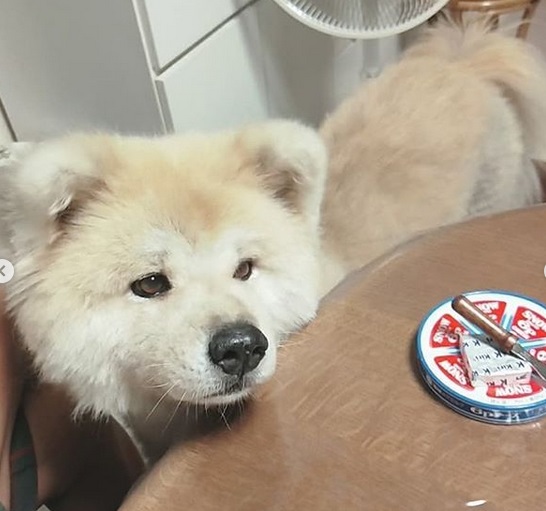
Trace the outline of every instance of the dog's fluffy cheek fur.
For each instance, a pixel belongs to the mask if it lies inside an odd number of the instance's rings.
[[[119,321],[118,311],[104,310],[90,314],[68,304],[62,307],[54,303],[55,299],[51,297],[31,298],[22,303],[17,311],[17,326],[35,360],[36,365],[45,380],[66,385],[78,403],[78,411],[92,411],[98,414],[110,413],[116,416],[122,415],[126,410],[130,398],[122,381],[123,375],[119,363],[126,355],[124,348],[116,341],[127,335]]]

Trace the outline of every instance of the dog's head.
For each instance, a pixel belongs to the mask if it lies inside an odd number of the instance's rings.
[[[8,303],[23,339],[45,378],[67,384],[82,407],[117,415],[126,412],[132,400],[147,394],[196,403],[226,403],[245,396],[254,386],[268,379],[274,371],[277,345],[285,335],[312,319],[318,303],[317,251],[319,247],[319,213],[325,178],[326,154],[320,139],[312,130],[294,123],[278,121],[213,135],[188,135],[152,139],[81,135],[39,144],[16,165],[0,174],[0,220],[9,240],[9,254],[0,254],[15,264],[15,277],[7,286]]]

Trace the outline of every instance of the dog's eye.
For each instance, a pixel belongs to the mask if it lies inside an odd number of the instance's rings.
[[[131,284],[131,289],[134,294],[146,298],[151,298],[167,292],[171,289],[171,285],[169,279],[164,275],[160,273],[154,273],[141,278]]]
[[[252,274],[253,270],[253,261],[249,259],[245,259],[240,262],[235,271],[233,275],[233,278],[244,281],[248,280]]]

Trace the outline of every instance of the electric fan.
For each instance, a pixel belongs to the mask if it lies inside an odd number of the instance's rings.
[[[376,74],[379,67],[379,39],[390,36],[396,35],[409,30],[428,20],[444,7],[450,0],[274,0],[279,6],[296,19],[307,26],[324,33],[334,36],[355,39],[368,39],[364,45],[364,61],[368,77]]]

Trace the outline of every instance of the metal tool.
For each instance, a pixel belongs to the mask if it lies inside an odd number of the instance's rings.
[[[467,298],[463,295],[459,295],[452,300],[452,308],[465,319],[480,329],[483,333],[492,338],[501,350],[529,363],[535,372],[543,381],[542,383],[546,382],[546,365],[533,356],[526,350],[522,346],[518,337],[505,329],[490,318],[485,314]]]

